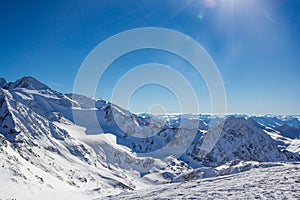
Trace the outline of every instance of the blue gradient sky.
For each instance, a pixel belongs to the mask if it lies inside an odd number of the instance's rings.
[[[76,74],[82,62],[89,52],[105,39],[122,31],[134,28],[150,26],[174,29],[190,36],[200,43],[207,51],[216,63],[224,80],[227,96],[227,111],[231,113],[266,114],[300,114],[300,108],[300,14],[300,0],[196,0],[192,1],[184,0],[164,0],[109,1],[103,0],[73,1],[27,1],[1,0],[0,5],[0,76],[5,78],[9,81],[13,81],[25,75],[31,75],[55,89],[62,92],[71,92]],[[156,50],[144,50],[131,53],[120,58],[112,64],[100,82],[97,97],[109,99],[115,83],[124,73],[137,65],[150,62],[161,63],[173,67],[188,78],[197,94],[201,111],[210,113],[210,101],[207,89],[201,77],[196,76],[191,66],[183,60],[175,56]],[[135,93],[130,101],[130,109],[135,112],[146,112],[155,104],[162,104],[168,113],[178,111],[175,97],[167,89],[149,85],[142,88]]]

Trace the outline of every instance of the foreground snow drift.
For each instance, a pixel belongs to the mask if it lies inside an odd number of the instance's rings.
[[[105,199],[185,199],[300,199],[300,164],[283,164],[285,165],[267,168],[257,168],[249,171],[236,174],[218,177],[204,179],[181,183],[166,184],[153,187],[146,188],[142,190],[137,190],[133,192],[125,192],[115,196],[113,195],[107,196]],[[105,198],[101,197],[100,200]]]

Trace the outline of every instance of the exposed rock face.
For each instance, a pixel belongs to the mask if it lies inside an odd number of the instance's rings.
[[[7,86],[7,82],[4,78],[0,78],[0,88],[6,88]]]

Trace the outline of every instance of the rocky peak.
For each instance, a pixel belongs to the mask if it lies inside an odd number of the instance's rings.
[[[31,90],[37,90],[46,89],[50,89],[49,87],[30,76],[25,76],[21,78],[14,82],[9,83],[8,88],[9,89],[21,88],[25,88]]]
[[[0,88],[4,88],[7,87],[7,82],[4,78],[0,78]]]
[[[239,117],[231,116],[225,120],[224,128],[226,129],[235,128],[241,128],[246,126],[247,127],[253,129],[263,129],[264,127],[257,123],[254,119],[250,118],[247,119],[243,117]]]

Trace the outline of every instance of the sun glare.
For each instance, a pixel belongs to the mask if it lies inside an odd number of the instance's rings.
[[[204,6],[207,8],[215,8],[219,6],[226,7],[232,7],[241,0],[204,0],[202,1]]]

